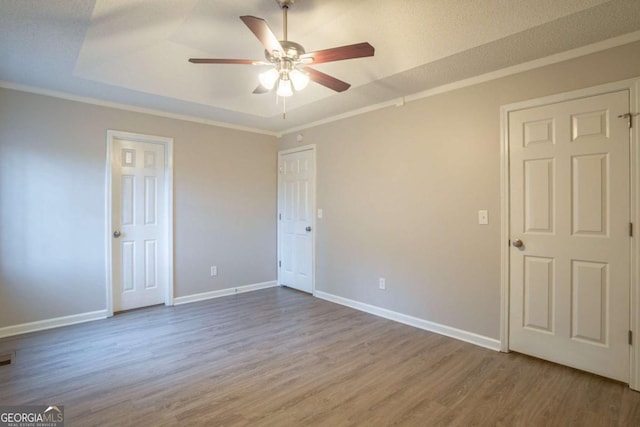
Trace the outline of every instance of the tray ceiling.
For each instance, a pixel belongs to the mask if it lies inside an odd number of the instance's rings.
[[[75,1],[64,0],[34,1],[0,1],[0,26],[4,29],[0,44],[0,80],[136,106],[277,132],[349,111],[419,92],[448,83],[640,30],[640,2],[633,0],[602,1],[598,0],[565,1],[549,0],[408,0],[398,1],[366,0],[297,0],[289,12],[289,39],[300,43],[309,51],[367,41],[377,49],[374,57],[317,65],[317,69],[353,84],[347,92],[337,94],[315,83],[287,100],[287,120],[282,119],[282,105],[276,105],[275,94],[253,95],[261,66],[233,65],[195,65],[186,61],[191,57],[207,57],[263,59],[263,47],[239,19],[242,14],[265,18],[276,35],[281,37],[282,13],[274,0],[219,0],[141,1],[119,0]]]

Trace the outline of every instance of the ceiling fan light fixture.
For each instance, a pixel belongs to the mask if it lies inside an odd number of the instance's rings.
[[[293,69],[289,74],[289,76],[295,90],[300,91],[304,89],[308,84],[310,79],[308,73],[297,69]]]
[[[258,78],[260,83],[265,89],[269,90],[273,89],[279,77],[279,72],[274,68],[269,69],[269,70],[259,74]]]
[[[296,0],[275,0],[282,10],[283,18],[283,35],[281,41],[276,37],[264,19],[248,15],[240,16],[241,20],[256,37],[265,48],[264,53],[266,61],[260,60],[208,58],[190,58],[189,62],[199,64],[250,64],[271,66],[269,70],[258,74],[260,84],[253,90],[253,94],[261,94],[270,92],[275,88],[277,96],[276,103],[282,97],[283,113],[283,118],[286,118],[286,98],[306,88],[310,80],[336,92],[342,92],[348,89],[351,85],[336,78],[307,66],[310,65],[373,56],[375,49],[368,42],[364,42],[316,51],[307,53],[302,45],[288,39],[287,32],[287,13],[289,8]]]
[[[278,83],[277,96],[284,97],[289,97],[293,95],[293,89],[291,81],[292,80],[281,78]]]

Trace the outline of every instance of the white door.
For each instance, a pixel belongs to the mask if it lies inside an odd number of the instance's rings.
[[[294,152],[284,152],[279,154],[279,284],[313,294],[314,233],[315,185],[315,152],[312,148]]]
[[[510,349],[626,382],[629,378],[629,347],[628,342],[630,298],[630,220],[629,157],[630,136],[627,121],[616,117],[629,111],[629,91],[611,93],[538,107],[509,113],[510,187],[510,290],[509,345]]]
[[[167,248],[167,216],[165,198],[165,153],[163,144],[140,142],[114,138],[112,157],[112,256],[113,310],[118,311],[163,303],[168,279],[163,261]]]

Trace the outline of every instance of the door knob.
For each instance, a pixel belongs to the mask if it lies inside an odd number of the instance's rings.
[[[518,239],[517,239],[512,242],[512,243],[514,247],[519,248],[523,247],[524,244],[523,244],[522,240]]]
[[[306,229],[307,232],[310,232],[312,230],[311,226],[307,226]]]
[[[118,230],[114,231],[113,234],[114,238],[119,238],[121,236],[121,232]]]

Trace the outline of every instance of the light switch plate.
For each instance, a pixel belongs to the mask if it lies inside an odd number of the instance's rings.
[[[481,225],[488,225],[489,221],[488,216],[488,211],[486,210],[479,210],[478,213],[478,223]]]

